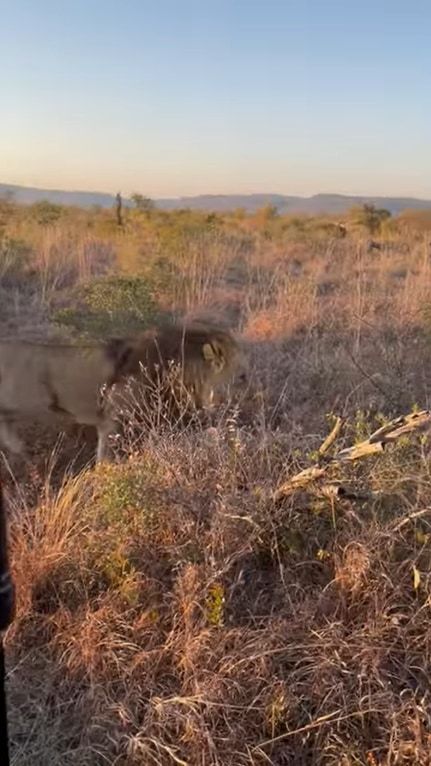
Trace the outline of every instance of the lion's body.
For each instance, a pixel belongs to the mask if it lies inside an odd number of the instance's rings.
[[[148,379],[154,380],[164,376],[171,362],[179,367],[182,386],[190,393],[197,407],[204,407],[210,402],[213,387],[233,373],[238,357],[238,346],[231,334],[216,327],[196,324],[187,328],[175,326],[145,333],[132,339],[120,339],[104,344],[89,346],[62,346],[12,342],[0,342],[0,442],[12,452],[22,453],[22,446],[15,433],[14,426],[22,417],[36,420],[67,419],[77,423],[95,426],[98,431],[98,458],[104,457],[107,437],[115,428],[116,396],[101,397],[101,390],[105,385],[109,391],[122,390],[126,381],[137,379],[144,367]]]
[[[112,371],[112,363],[107,360],[103,347],[62,346],[22,343],[10,343],[2,342],[0,346],[0,413],[16,412],[28,416],[69,414],[80,422],[80,414],[86,417],[91,414],[93,420],[97,409],[97,393]]]

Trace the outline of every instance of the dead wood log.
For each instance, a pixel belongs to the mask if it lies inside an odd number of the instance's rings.
[[[343,449],[330,458],[326,454],[340,433],[343,423],[339,417],[331,432],[318,451],[318,455],[324,462],[319,461],[312,466],[303,470],[289,479],[276,489],[272,496],[275,502],[300,490],[306,490],[313,494],[318,494],[333,498],[358,499],[366,499],[377,494],[360,490],[356,491],[343,485],[342,483],[327,481],[328,475],[333,467],[347,462],[351,462],[383,452],[387,445],[406,435],[419,432],[424,432],[431,429],[431,411],[425,410],[419,412],[411,413],[397,418],[377,430],[367,439],[351,447]],[[320,481],[325,478],[325,482]]]

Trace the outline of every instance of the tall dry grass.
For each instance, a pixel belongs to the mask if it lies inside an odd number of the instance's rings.
[[[78,217],[72,234],[69,219],[43,231],[21,219],[9,223],[9,238],[24,241],[29,250],[17,269],[2,272],[2,296],[13,287],[15,299],[5,298],[0,319],[4,333],[25,335],[37,326],[42,337],[51,333],[57,305],[74,310],[74,288],[106,274],[135,274],[152,281],[155,299],[175,313],[216,314],[239,329],[250,353],[252,377],[247,390],[231,389],[232,401],[221,408],[211,427],[167,423],[156,407],[146,412],[144,433],[127,428],[114,465],[64,473],[64,467],[77,446],[66,436],[49,467],[50,441],[34,444],[35,466],[15,485],[9,481],[13,572],[18,586],[18,615],[7,637],[9,694],[13,763],[22,766],[82,764],[225,766],[370,766],[429,765],[431,748],[429,603],[430,597],[431,481],[427,438],[403,442],[364,465],[345,468],[338,478],[374,491],[373,499],[360,501],[296,496],[276,506],[269,493],[278,483],[315,460],[315,452],[327,432],[329,412],[347,417],[346,444],[362,438],[386,418],[428,403],[430,372],[430,254],[426,236],[411,229],[385,236],[381,251],[368,250],[366,238],[354,234],[341,241],[308,223],[301,226],[244,217],[210,219],[159,214],[131,218],[120,235],[103,213]]]

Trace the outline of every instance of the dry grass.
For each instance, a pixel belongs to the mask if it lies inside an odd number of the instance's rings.
[[[240,217],[206,222],[204,215],[130,217],[124,234],[117,235],[106,213],[68,212],[69,218],[43,233],[18,210],[7,235],[26,242],[31,251],[19,265],[5,255],[0,288],[8,297],[0,318],[5,333],[53,332],[52,316],[60,304],[73,307],[70,289],[110,270],[155,277],[156,299],[177,313],[222,312],[241,330],[251,353],[253,382],[234,405],[222,409],[212,428],[170,426],[157,417],[138,441],[127,431],[119,463],[78,473],[44,468],[50,446],[19,486],[9,485],[13,566],[18,592],[18,615],[7,637],[11,734],[15,766],[117,765],[258,766],[428,766],[431,762],[431,709],[428,689],[431,666],[430,600],[431,482],[428,441],[422,437],[400,442],[367,463],[340,468],[339,479],[378,492],[367,501],[293,496],[275,505],[270,492],[283,480],[316,461],[316,451],[328,431],[327,412],[346,417],[345,445],[364,439],[385,419],[409,410],[415,403],[426,408],[431,367],[428,306],[431,284],[431,262],[426,236],[411,229],[393,233],[382,250],[369,252],[359,236],[339,240],[310,229]],[[67,437],[50,462],[63,466],[75,448]],[[160,259],[175,268],[160,280]]]

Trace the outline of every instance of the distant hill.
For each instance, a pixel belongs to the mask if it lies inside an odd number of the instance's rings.
[[[342,214],[354,205],[366,203],[371,203],[389,210],[394,214],[406,209],[426,210],[431,208],[431,201],[411,198],[364,196],[351,196],[335,194],[317,194],[310,197],[306,197],[272,194],[228,195],[203,195],[154,200],[158,208],[168,210],[183,208],[219,212],[230,211],[241,207],[248,212],[253,212],[265,205],[275,205],[281,213],[308,214],[312,215],[325,214]],[[30,204],[48,199],[52,203],[85,207],[97,206],[110,207],[115,204],[115,195],[106,193],[41,189],[0,183],[0,197],[10,194],[17,203]],[[124,198],[124,205],[132,204],[129,199]]]
[[[163,209],[189,208],[219,212],[242,208],[251,213],[266,205],[275,205],[280,213],[308,214],[312,215],[327,214],[343,214],[353,206],[368,203],[388,209],[393,215],[407,209],[413,209],[422,210],[431,209],[431,200],[423,200],[411,198],[351,196],[332,194],[317,194],[310,197],[288,196],[272,194],[252,194],[248,195],[206,195],[156,200],[157,206]]]
[[[111,207],[114,203],[114,195],[94,192],[68,191],[43,189],[0,183],[0,196],[4,196],[8,194],[12,195],[14,201],[23,204],[32,204],[43,200],[47,200],[55,204],[73,205],[83,207],[90,207],[94,205],[98,205],[104,207]]]

